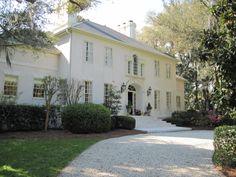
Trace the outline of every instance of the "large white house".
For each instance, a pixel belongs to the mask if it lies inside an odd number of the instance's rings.
[[[43,94],[42,79],[45,76],[50,75],[68,79],[72,78],[84,82],[85,92],[82,101],[87,102],[100,103],[104,103],[108,89],[111,85],[115,86],[118,90],[122,90],[121,98],[122,108],[120,114],[126,114],[126,106],[128,103],[132,104],[133,114],[137,109],[144,113],[149,102],[152,107],[151,115],[160,118],[169,116],[174,110],[184,110],[184,79],[180,77],[176,76],[176,65],[178,61],[174,58],[139,42],[131,37],[135,37],[135,24],[131,21],[121,28],[129,37],[121,33],[104,26],[97,24],[87,20],[63,26],[55,30],[54,33],[59,39],[54,49],[48,49],[38,52],[29,49],[21,48],[17,48],[12,54],[12,64],[11,68],[6,65],[4,53],[0,57],[0,92],[6,95],[13,95],[18,97],[17,102],[21,104],[44,104]]]

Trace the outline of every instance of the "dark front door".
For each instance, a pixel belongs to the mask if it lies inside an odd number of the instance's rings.
[[[132,92],[128,92],[128,105],[132,105],[133,108],[133,93]],[[129,111],[129,114],[133,114],[133,110],[132,108],[130,113]]]

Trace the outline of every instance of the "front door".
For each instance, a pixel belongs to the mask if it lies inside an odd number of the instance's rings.
[[[128,105],[131,105],[132,106],[131,111],[129,114],[133,114],[134,115],[135,114],[136,106],[136,91],[134,87],[130,85],[129,87],[128,96]]]

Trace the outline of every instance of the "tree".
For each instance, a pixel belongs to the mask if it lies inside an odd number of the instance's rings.
[[[60,89],[59,88],[60,93],[58,94],[58,98],[60,102],[64,105],[78,104],[80,100],[80,99],[83,95],[84,91],[84,86],[80,81],[73,79],[69,79],[71,80],[64,80],[61,82]]]
[[[44,90],[45,103],[46,109],[46,116],[44,130],[47,131],[48,126],[49,116],[52,104],[52,101],[53,99],[59,91],[60,89],[60,87],[62,80],[55,77],[47,76],[43,78]]]
[[[218,74],[217,73],[218,81],[214,86],[214,97],[213,102],[217,110],[223,113],[227,113],[228,111],[236,108],[236,54],[236,49],[235,51],[236,43],[236,21],[235,17],[236,11],[236,1],[218,0],[210,7],[209,7],[212,13],[212,17],[213,21],[211,28],[207,30],[205,30],[202,36],[201,46],[199,48],[199,56],[202,61],[209,63],[216,66]]]
[[[169,54],[181,60],[177,66],[177,74],[187,79],[185,90],[186,99],[188,108],[201,109],[202,107],[201,101],[204,101],[205,97],[202,96],[203,84],[207,77],[212,81],[212,75],[206,74],[213,69],[210,67],[206,67],[201,64],[197,52],[200,42],[201,33],[203,29],[208,28],[209,24],[209,18],[210,14],[207,8],[200,1],[196,0],[173,0],[169,1],[164,1],[164,12],[157,14],[154,12],[149,12],[147,21],[150,25],[143,28],[143,32],[139,35],[139,39],[144,42],[151,46]],[[210,94],[210,85],[207,92]]]
[[[96,0],[54,0],[56,1],[48,0],[1,0],[0,3],[0,52],[4,50],[6,61],[10,66],[10,58],[12,51],[15,47],[20,45],[25,47],[37,49],[46,48],[50,48],[53,44],[53,37],[52,33],[44,31],[44,28],[48,21],[47,16],[51,13],[62,8],[67,8],[67,13],[79,12],[89,7],[97,2]]]
[[[106,99],[104,105],[105,106],[111,111],[111,114],[115,115],[119,114],[118,113],[121,109],[121,103],[120,98],[121,100],[121,95],[120,91],[117,91],[114,86],[111,86],[108,90],[107,98]]]

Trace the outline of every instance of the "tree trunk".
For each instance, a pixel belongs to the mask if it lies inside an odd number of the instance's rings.
[[[46,107],[47,111],[46,109],[46,114],[45,125],[44,130],[47,131],[48,127],[49,115],[50,111],[50,107],[48,104]]]

